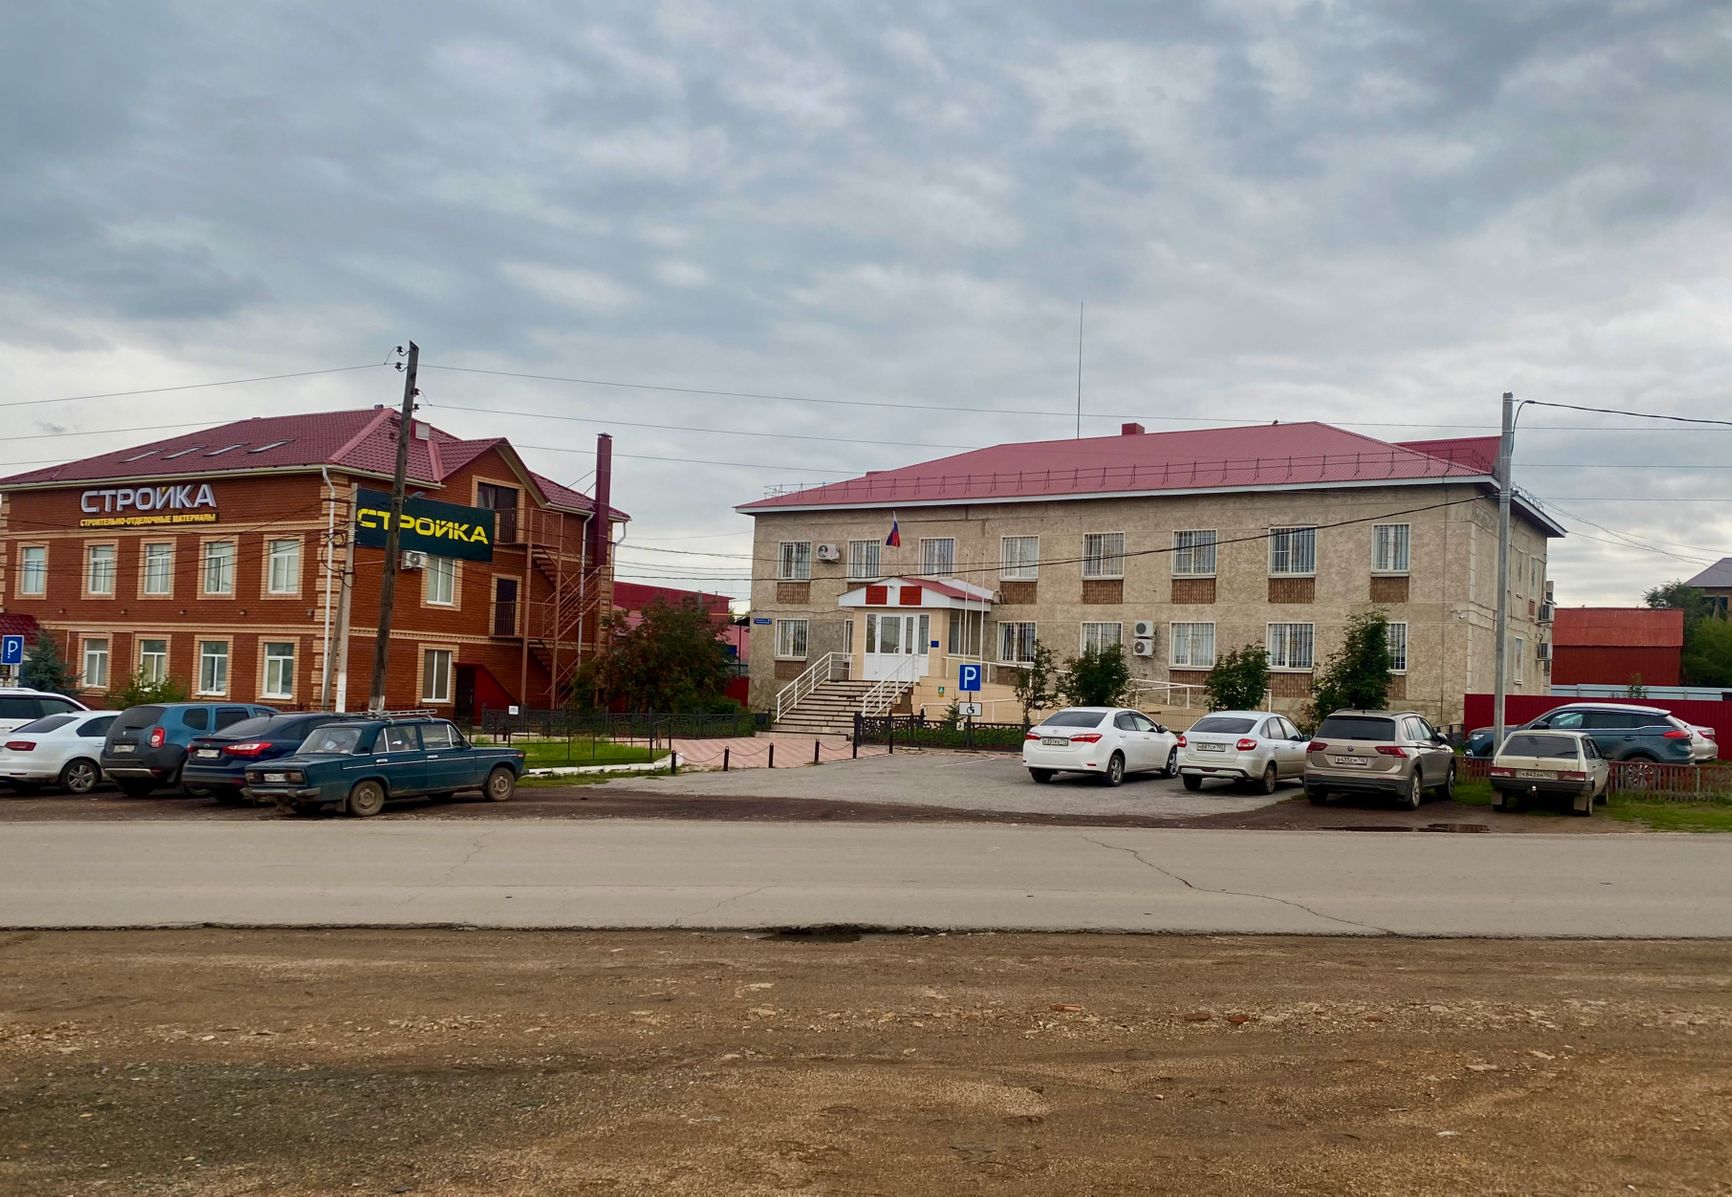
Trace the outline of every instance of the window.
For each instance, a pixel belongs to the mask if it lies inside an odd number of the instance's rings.
[[[1215,662],[1215,624],[1211,622],[1176,622],[1171,625],[1171,665],[1176,668],[1212,668]]]
[[[775,627],[775,657],[783,659],[804,660],[807,654],[808,621],[802,619],[776,620]],[[873,647],[869,643],[868,652]]]
[[[1111,647],[1122,645],[1122,622],[1086,622],[1082,624],[1081,647],[1084,652],[1092,651],[1099,652]]]
[[[455,559],[440,557],[429,557],[423,572],[423,601],[431,605],[454,606],[456,601],[456,575],[457,567]]]
[[[20,595],[44,595],[46,587],[47,565],[47,546],[25,546],[20,549],[20,570],[18,587]]]
[[[515,488],[486,483],[477,483],[476,494],[476,506],[496,512],[496,543],[516,543],[518,539],[518,523],[519,491]]]
[[[1391,658],[1391,670],[1396,673],[1406,673],[1408,666],[1408,624],[1404,622],[1393,622],[1388,625],[1388,642]]]
[[[1123,577],[1123,556],[1126,536],[1122,533],[1095,533],[1084,535],[1082,577],[1086,579],[1115,579]]]
[[[1523,681],[1525,656],[1525,640],[1521,637],[1513,637],[1510,643],[1511,660],[1510,667],[1513,682],[1520,685]]]
[[[1293,576],[1313,575],[1315,571],[1316,528],[1312,527],[1272,528],[1270,536],[1270,574]]]
[[[412,751],[416,751],[419,746],[415,728],[403,725],[391,725],[384,729],[382,752],[386,753]]]
[[[421,725],[420,729],[423,748],[429,750],[442,750],[456,747],[458,742],[457,730],[448,722],[435,722]]]
[[[1380,573],[1408,573],[1410,566],[1410,524],[1378,524],[1373,526],[1373,571]]]
[[[231,595],[234,589],[235,545],[234,541],[206,541],[203,547],[203,593],[210,595]]]
[[[1194,531],[1179,531],[1174,533],[1173,576],[1178,577],[1201,576],[1213,576],[1216,572],[1217,531],[1213,530]]]
[[[423,654],[422,701],[446,704],[451,701],[452,666],[453,653],[450,649],[427,649]]]
[[[87,578],[86,583],[88,593],[92,595],[113,595],[115,591],[116,546],[112,544],[93,544],[86,547]]]
[[[880,570],[882,545],[880,541],[875,540],[856,540],[848,542],[847,575],[849,579],[874,580],[881,576]]]
[[[293,595],[299,593],[301,568],[301,542],[297,539],[274,539],[267,542],[268,592],[273,595]]]
[[[109,682],[110,641],[105,637],[88,637],[83,640],[83,668],[82,683],[85,688],[94,689],[105,689]]]
[[[955,570],[955,538],[925,538],[920,541],[920,574],[926,577],[950,576]]]
[[[172,542],[156,542],[143,545],[143,560],[142,593],[146,596],[169,596],[172,592],[174,546]]]
[[[228,693],[230,644],[225,641],[202,641],[199,647],[199,676],[198,693],[208,695],[224,695]]]
[[[779,580],[804,581],[811,579],[812,547],[811,542],[782,542],[779,547],[779,564],[777,576]]]
[[[263,698],[287,699],[293,697],[295,664],[295,646],[293,642],[265,642],[262,647],[264,664]]]
[[[161,682],[168,677],[168,641],[164,639],[139,639],[139,656],[138,667],[145,680],[152,682]]]
[[[999,661],[1010,663],[1027,663],[1032,662],[1036,640],[1036,624],[1032,622],[1005,622],[999,624]]]
[[[1002,538],[1001,578],[1005,580],[1036,580],[1038,573],[1039,549],[1039,536],[1008,536]]]
[[[1314,625],[1310,623],[1271,623],[1267,629],[1267,645],[1270,667],[1276,669],[1299,670],[1311,670],[1314,666]]]

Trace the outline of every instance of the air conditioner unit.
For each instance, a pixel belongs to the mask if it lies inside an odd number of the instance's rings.
[[[400,569],[404,571],[415,571],[424,569],[428,562],[428,554],[420,551],[403,551],[400,556]]]
[[[1552,647],[1549,641],[1541,641],[1536,643],[1536,656],[1539,661],[1544,662],[1549,662],[1552,658]]]
[[[1133,652],[1136,657],[1152,657],[1154,653],[1154,641],[1150,639],[1136,639],[1133,643]]]
[[[1155,635],[1154,622],[1147,620],[1139,620],[1134,622],[1133,631],[1134,638],[1141,640],[1152,640]]]
[[[1555,622],[1555,604],[1548,599],[1540,604],[1537,615],[1537,622],[1541,624],[1550,624]]]
[[[817,544],[816,549],[816,558],[821,562],[839,562],[842,558],[841,548],[835,544]]]

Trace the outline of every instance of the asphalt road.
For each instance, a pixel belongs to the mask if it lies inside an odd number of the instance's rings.
[[[1732,937],[1732,842],[1719,837],[1385,836],[1332,833],[933,825],[702,824],[619,820],[606,822],[516,821],[509,823],[15,823],[0,838],[0,926],[20,928],[222,924],[261,926],[437,926],[738,929],[835,925],[986,930],[1102,930],[1453,936]]]

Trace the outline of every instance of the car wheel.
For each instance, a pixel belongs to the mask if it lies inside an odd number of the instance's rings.
[[[1328,804],[1329,792],[1322,788],[1307,786],[1305,790],[1306,797],[1311,804],[1320,806]]]
[[[89,794],[102,776],[96,763],[86,758],[78,758],[66,763],[59,776],[59,785],[68,792],[77,795]]]
[[[1440,797],[1447,801],[1453,800],[1456,786],[1457,776],[1456,765],[1452,762],[1448,768],[1444,782],[1437,788],[1437,792]]]
[[[362,818],[375,816],[382,810],[385,803],[385,791],[377,781],[363,781],[353,788],[347,800],[346,807],[348,815]]]
[[[118,780],[116,784],[122,793],[129,797],[137,798],[149,795],[156,787],[156,782],[146,779],[127,779]]]
[[[1034,782],[1041,784],[1045,784],[1050,783],[1054,776],[1055,771],[1050,769],[1032,768],[1028,770]]]
[[[1117,787],[1123,782],[1125,774],[1125,762],[1122,754],[1115,752],[1110,758],[1105,771],[1101,776],[1104,784],[1110,787]]]
[[[1271,761],[1262,773],[1258,788],[1261,793],[1267,795],[1273,794],[1276,790],[1278,782],[1277,766]]]
[[[1657,762],[1651,757],[1644,755],[1625,757],[1621,777],[1624,788],[1630,790],[1645,791],[1650,789],[1655,785],[1658,773]]]
[[[1183,775],[1182,782],[1186,790],[1193,793],[1201,790],[1203,782],[1202,776],[1192,775]]]
[[[1169,753],[1165,769],[1161,775],[1166,778],[1171,778],[1178,775],[1178,750],[1176,745]]]
[[[515,776],[510,768],[503,766],[498,766],[491,771],[486,781],[485,792],[488,799],[495,802],[508,801],[514,794],[516,782]]]
[[[1417,766],[1409,781],[1407,790],[1404,796],[1402,805],[1409,810],[1418,810],[1422,804],[1424,789]]]

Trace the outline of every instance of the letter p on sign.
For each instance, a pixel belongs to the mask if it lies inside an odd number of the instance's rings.
[[[981,688],[982,666],[978,664],[963,664],[959,668],[958,690],[964,692],[978,692]]]

